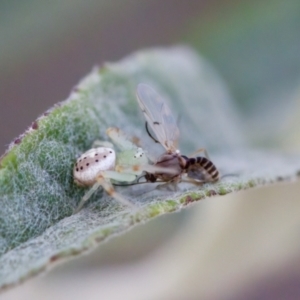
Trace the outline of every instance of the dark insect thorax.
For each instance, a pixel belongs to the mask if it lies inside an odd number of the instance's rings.
[[[162,181],[166,182],[174,180],[179,177],[180,177],[183,172],[184,167],[186,163],[185,159],[183,159],[177,154],[170,154],[166,153],[162,155],[161,155],[155,165],[162,168],[171,169],[175,172],[171,174],[169,173],[160,172],[152,173],[146,173],[145,177],[147,181],[154,182],[158,179]]]

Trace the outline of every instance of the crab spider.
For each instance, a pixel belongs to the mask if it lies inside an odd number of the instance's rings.
[[[149,182],[155,182],[158,180],[168,183],[174,183],[175,185],[182,180],[183,175],[190,182],[197,184],[201,183],[214,182],[219,181],[219,172],[213,162],[208,157],[207,151],[203,148],[196,151],[195,154],[199,152],[204,152],[206,156],[192,157],[188,157],[181,154],[178,148],[179,130],[177,123],[170,109],[158,93],[148,85],[144,84],[139,84],[136,91],[137,101],[146,120],[146,130],[148,134],[154,141],[159,143],[165,148],[165,152],[157,159],[154,165],[156,167],[163,167],[165,171],[161,172],[150,172],[146,171],[145,179]],[[148,126],[149,125],[155,134],[155,139],[149,131]],[[167,168],[172,168],[176,172],[170,173],[166,172]]]
[[[143,171],[152,172],[158,171],[173,172],[173,169],[164,170],[164,168],[156,167],[149,164],[148,158],[142,148],[139,147],[131,141],[128,138],[120,129],[111,127],[107,129],[106,133],[113,142],[120,150],[120,151],[116,153],[111,143],[104,141],[97,141],[93,144],[98,147],[89,150],[81,155],[76,162],[73,171],[74,180],[77,185],[85,187],[91,187],[90,189],[83,197],[75,211],[76,213],[82,208],[84,204],[98,188],[102,187],[108,194],[124,205],[134,207],[134,204],[115,191],[112,182],[121,182],[132,183],[136,180],[138,176],[142,175]]]

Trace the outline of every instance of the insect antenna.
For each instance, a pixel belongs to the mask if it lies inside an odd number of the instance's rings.
[[[145,128],[147,133],[152,140],[156,143],[160,143],[157,139],[156,140],[150,132],[148,127],[148,123],[146,120],[145,124]]]

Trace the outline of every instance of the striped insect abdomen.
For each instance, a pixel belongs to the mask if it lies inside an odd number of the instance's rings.
[[[194,158],[188,158],[187,163],[185,167],[187,174],[188,177],[201,181],[206,182],[214,182],[219,180],[219,172],[215,165],[210,160],[205,157],[198,157]]]

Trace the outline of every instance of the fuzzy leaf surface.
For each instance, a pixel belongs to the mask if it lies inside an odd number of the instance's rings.
[[[4,289],[44,270],[54,261],[80,254],[112,236],[122,233],[139,223],[163,214],[180,210],[195,201],[209,196],[226,194],[230,192],[282,180],[294,180],[300,167],[299,157],[284,156],[279,154],[251,150],[250,146],[246,144],[238,114],[223,82],[218,75],[208,63],[185,46],[165,49],[152,49],[135,53],[116,63],[108,63],[100,68],[96,68],[75,87],[67,100],[58,104],[35,121],[27,131],[13,142],[0,160],[0,199],[1,203],[0,220],[0,287]],[[156,147],[144,131],[144,120],[136,102],[135,89],[139,82],[147,83],[157,90],[169,104],[175,116],[179,118],[179,125],[181,132],[180,148],[185,155],[201,147],[207,148],[212,160],[224,175],[231,174],[215,184],[206,184],[201,187],[189,186],[182,184],[178,193],[154,190],[154,185],[149,184],[145,187],[119,188],[118,191],[140,207],[138,211],[122,206],[99,190],[77,215],[72,213],[86,191],[73,183],[72,171],[75,160],[81,153],[89,149],[94,141],[107,139],[104,131],[111,126],[120,127],[131,136],[139,137],[144,148],[150,153],[161,153],[162,149]]]

